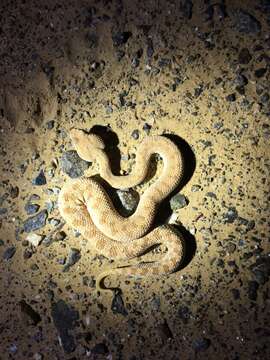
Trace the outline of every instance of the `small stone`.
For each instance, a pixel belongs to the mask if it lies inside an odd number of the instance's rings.
[[[261,31],[261,24],[254,16],[247,12],[241,9],[234,9],[232,13],[231,14],[233,18],[234,26],[235,29],[241,33],[250,34],[255,34]]]
[[[37,186],[41,186],[46,184],[47,183],[45,175],[43,170],[41,170],[37,177],[32,181],[32,184]]]
[[[233,288],[232,290],[231,288],[232,295],[234,299],[234,300],[238,300],[240,297],[240,291],[237,289]]]
[[[173,211],[179,209],[186,207],[189,203],[188,199],[182,194],[177,194],[171,198],[170,203],[171,208]]]
[[[46,127],[49,131],[50,130],[54,128],[54,124],[55,124],[54,120],[51,120],[46,123]]]
[[[229,242],[226,247],[226,249],[229,254],[233,254],[234,253],[236,249],[236,245],[234,243],[230,242]]]
[[[13,186],[15,187],[11,187],[9,191],[11,198],[13,199],[17,198],[19,194],[19,190],[18,186]]]
[[[7,214],[8,210],[7,208],[0,208],[0,216],[3,215]]]
[[[166,320],[157,326],[157,330],[162,341],[164,343],[169,340],[172,339],[173,339],[173,334]]]
[[[73,336],[70,331],[75,327],[75,322],[79,319],[79,315],[77,311],[62,300],[60,300],[56,303],[53,303],[51,313],[53,320],[55,326],[58,332],[63,348],[66,353],[70,353],[74,351],[76,347],[75,341]]]
[[[115,292],[114,295],[112,302],[112,304],[111,308],[113,313],[116,314],[120,314],[124,316],[127,316],[128,314],[127,310],[125,308],[123,300],[120,293],[119,292]]]
[[[77,178],[82,176],[84,172],[84,171],[88,169],[91,163],[83,160],[79,156],[76,151],[72,150],[65,152],[60,160],[60,162],[61,170],[65,173],[70,177],[73,178]]]
[[[268,93],[266,93],[262,95],[260,99],[260,100],[263,104],[267,104],[265,103],[269,102],[270,97]]]
[[[193,2],[190,0],[182,0],[180,3],[180,10],[183,15],[186,19],[190,19],[192,18]]]
[[[91,353],[95,354],[104,355],[108,354],[109,351],[107,345],[103,343],[98,343],[100,344],[96,344],[91,350]]]
[[[143,126],[143,130],[145,131],[148,136],[150,132],[150,131],[152,127],[152,126],[147,123],[146,122]]]
[[[33,355],[33,359],[36,360],[43,360],[44,358],[44,356],[40,353],[36,353]]]
[[[113,45],[117,47],[118,46],[124,45],[132,35],[132,33],[127,31],[123,32],[118,32],[112,35]]]
[[[93,276],[89,277],[88,276],[84,276],[82,280],[84,286],[90,287],[91,288],[95,288],[96,284],[95,278]]]
[[[248,296],[250,300],[255,301],[256,301],[257,297],[257,291],[259,287],[259,285],[257,281],[249,281],[248,284]]]
[[[41,318],[39,314],[32,308],[32,306],[27,303],[26,302],[25,300],[21,300],[19,303],[21,310],[22,315],[28,325],[32,325],[36,326],[41,320]]]
[[[4,242],[1,238],[0,240],[0,246],[3,246],[4,244]]]
[[[116,192],[120,201],[127,213],[128,214],[130,214],[134,212],[139,202],[139,198],[138,194],[134,191],[130,190],[127,191],[123,190],[117,190]]]
[[[72,266],[80,260],[81,256],[80,250],[73,248],[71,248],[69,253],[67,259],[65,266],[64,266],[62,271],[65,272],[69,271],[70,267]]]
[[[199,185],[192,185],[191,190],[193,192],[197,192],[201,190],[201,186]]]
[[[37,213],[40,208],[41,207],[37,204],[35,204],[27,203],[24,208],[27,214],[28,215],[32,215],[36,213]]]
[[[63,231],[59,231],[55,234],[54,239],[54,241],[63,241],[66,237],[67,236],[65,232]]]
[[[10,246],[12,247],[9,247],[4,251],[3,256],[3,260],[9,261],[7,260],[9,260],[14,256],[16,252],[16,247],[14,246]]]
[[[255,71],[254,73],[256,78],[260,78],[264,76],[267,71],[267,68],[260,68],[256,70]]]
[[[229,102],[233,102],[236,101],[236,97],[234,93],[233,93],[231,94],[230,94],[226,96],[226,100]]]
[[[46,225],[46,220],[48,216],[48,214],[46,210],[43,210],[36,215],[27,219],[24,223],[23,227],[25,232],[29,233],[38,230]]]
[[[239,53],[238,58],[238,60],[240,64],[244,64],[245,65],[249,63],[252,58],[252,57],[248,49],[246,48],[242,48]]]
[[[198,338],[200,339],[196,339],[193,343],[193,347],[196,353],[197,352],[206,351],[210,346],[211,345],[211,341],[209,339],[205,338]]]
[[[26,239],[29,243],[35,247],[37,247],[41,242],[43,238],[43,236],[33,233],[29,234],[26,238]]]
[[[223,214],[224,223],[232,223],[237,219],[238,215],[238,213],[235,207],[231,207],[229,208],[227,213]]]
[[[133,139],[138,140],[139,138],[139,130],[135,129],[135,131],[134,129],[131,135],[133,138]]]

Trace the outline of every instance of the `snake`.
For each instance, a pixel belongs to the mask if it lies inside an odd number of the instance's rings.
[[[154,225],[160,203],[168,197],[171,192],[177,188],[183,177],[183,157],[177,146],[168,138],[162,135],[148,136],[143,139],[137,148],[135,165],[131,172],[125,175],[115,175],[112,171],[109,158],[106,152],[106,144],[100,136],[80,129],[74,128],[70,130],[70,138],[75,149],[80,158],[88,162],[97,161],[99,178],[93,176],[85,176],[67,181],[63,186],[59,194],[58,205],[60,214],[69,226],[77,230],[86,240],[90,241],[90,246],[99,254],[107,258],[118,261],[126,261],[137,258],[136,263],[109,268],[97,276],[96,283],[97,291],[111,290],[104,285],[105,278],[110,275],[138,277],[144,277],[153,276],[158,277],[175,272],[183,262],[185,254],[185,243],[183,235],[172,226],[167,224],[155,227]],[[141,196],[137,207],[133,214],[127,217],[120,214],[100,179],[105,180],[112,188],[126,190],[143,183],[148,175],[153,154],[157,154],[161,157],[163,164],[161,172],[157,179],[147,188]],[[143,255],[157,245],[164,245],[166,250],[162,257],[154,261],[143,261]]]

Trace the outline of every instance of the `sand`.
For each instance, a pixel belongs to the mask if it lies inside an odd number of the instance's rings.
[[[0,291],[0,359],[122,359],[126,360],[155,359],[266,359],[270,356],[269,343],[269,281],[270,269],[269,236],[269,118],[270,114],[269,85],[270,44],[269,29],[270,1],[140,1],[30,1],[1,1],[0,40]],[[132,170],[138,145],[145,136],[170,133],[185,156],[185,183],[161,208],[159,215],[163,222],[169,217],[183,230],[187,245],[187,256],[183,268],[171,275],[155,279],[109,278],[109,282],[122,290],[116,294],[96,294],[95,279],[100,272],[116,263],[95,253],[89,242],[62,222],[57,206],[57,195],[62,186],[71,176],[92,175],[98,172],[97,163],[87,164],[77,158],[68,135],[72,127],[96,131],[106,139],[109,154],[121,175]],[[154,259],[167,250],[162,248],[147,254],[146,259]],[[135,190],[140,194],[148,187],[147,183]],[[136,204],[136,196],[131,192],[131,203]],[[71,158],[71,169],[67,163],[67,153]]]

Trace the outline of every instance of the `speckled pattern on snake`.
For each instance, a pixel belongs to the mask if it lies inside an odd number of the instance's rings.
[[[183,175],[183,162],[181,154],[175,144],[167,138],[162,136],[155,136],[147,137],[142,141],[137,150],[135,167],[129,175],[116,176],[112,173],[108,157],[105,152],[105,145],[102,139],[96,135],[87,133],[78,129],[71,129],[70,136],[73,144],[79,156],[88,162],[96,159],[99,165],[100,176],[107,181],[112,188],[125,189],[130,188],[141,183],[147,175],[152,155],[159,154],[163,161],[163,167],[160,176],[142,195],[136,211],[127,218],[120,215],[114,206],[110,198],[100,183],[93,177],[85,177],[68,181],[63,187],[59,196],[59,209],[62,216],[69,225],[79,231],[91,244],[99,254],[114,260],[138,258],[154,245],[164,244],[168,250],[160,260],[151,262],[139,262],[134,265],[113,268],[101,274],[97,280],[97,289],[107,289],[101,286],[101,282],[110,274],[137,276],[159,276],[173,272],[178,268],[184,257],[184,238],[170,226],[166,225],[152,229],[155,216],[157,212],[159,203],[167,197],[179,184]]]

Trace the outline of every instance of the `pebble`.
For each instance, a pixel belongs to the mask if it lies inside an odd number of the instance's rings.
[[[193,344],[193,348],[195,351],[196,352],[206,351],[210,346],[211,345],[211,341],[209,339],[205,338],[201,338],[194,340]]]
[[[13,199],[17,198],[19,194],[19,190],[18,186],[13,186],[15,187],[11,187],[9,190],[10,195],[12,199]]]
[[[126,211],[127,213],[127,215],[133,213],[137,207],[137,206],[139,202],[139,197],[137,193],[135,191],[131,190],[126,191],[124,190],[117,190],[116,193],[122,205]]]
[[[4,244],[4,242],[1,238],[0,240],[0,246],[3,246]]]
[[[77,178],[82,176],[84,172],[84,171],[88,169],[91,163],[84,160],[80,158],[76,151],[72,150],[68,151],[66,151],[62,156],[60,160],[60,162],[61,170],[65,173],[70,177],[73,178]]]
[[[64,266],[62,271],[65,272],[69,271],[70,267],[72,266],[80,260],[81,256],[80,250],[73,248],[71,248],[69,253],[67,259],[65,266]]]
[[[252,57],[248,49],[246,48],[242,48],[239,53],[238,58],[239,63],[245,65],[249,63],[252,58]]]
[[[259,287],[259,285],[257,281],[249,281],[248,284],[248,290],[247,288],[248,298],[252,301],[256,301],[257,297],[257,291]]]
[[[16,251],[16,247],[15,246],[11,246],[9,247],[4,251],[3,256],[3,260],[9,261],[7,260],[9,260],[15,255]]]
[[[33,233],[29,234],[26,238],[26,239],[29,243],[35,247],[36,247],[42,242],[43,236]]]
[[[7,214],[8,210],[7,208],[0,208],[0,216],[3,215]]]
[[[73,336],[70,331],[75,327],[75,321],[79,320],[79,315],[77,311],[72,307],[68,305],[65,301],[60,300],[52,305],[51,313],[53,320],[55,326],[58,332],[61,342],[63,348],[66,353],[70,353],[74,351],[76,347],[75,341]]]
[[[117,47],[118,46],[124,45],[132,35],[132,33],[128,31],[124,31],[126,32],[118,32],[112,35],[113,45]]]
[[[121,296],[120,291],[119,293],[118,291],[114,293],[114,296],[112,302],[111,309],[114,314],[120,314],[127,317],[128,313],[124,305],[124,302]]]
[[[256,70],[255,70],[254,74],[256,78],[260,78],[264,76],[267,71],[267,68],[260,68]]]
[[[183,15],[186,19],[190,19],[192,18],[193,2],[190,0],[182,0],[180,4],[180,10]]]
[[[46,184],[47,183],[45,175],[43,170],[42,169],[34,180],[33,178],[32,184],[37,186],[41,186]]]
[[[41,207],[37,204],[27,203],[24,208],[27,214],[28,215],[32,215],[38,212],[40,208]]]
[[[250,34],[255,34],[261,31],[261,24],[254,16],[247,12],[241,9],[234,9],[232,13],[230,14],[232,15],[234,28],[241,33]]]
[[[171,208],[173,211],[179,209],[186,207],[189,203],[188,199],[182,194],[177,194],[171,198],[170,203]]]
[[[226,96],[226,100],[229,102],[233,102],[236,101],[236,96],[233,92],[232,94],[230,94]]]
[[[139,138],[139,131],[140,130],[136,129],[132,131],[134,132],[131,133],[132,138],[136,140],[140,139]]]
[[[228,213],[223,214],[224,223],[233,223],[238,217],[238,213],[235,207],[230,207],[227,212]]]
[[[103,343],[99,343],[97,344],[91,349],[91,353],[99,355],[104,355],[108,354],[109,351],[107,346],[105,346],[107,345]]]
[[[36,215],[27,219],[24,223],[23,226],[24,231],[28,233],[33,232],[45,226],[46,224],[46,220],[48,216],[47,210],[42,210]]]
[[[33,309],[31,305],[28,304],[25,300],[21,300],[19,303],[22,315],[27,325],[32,325],[36,326],[41,320],[41,318],[39,314]]]

